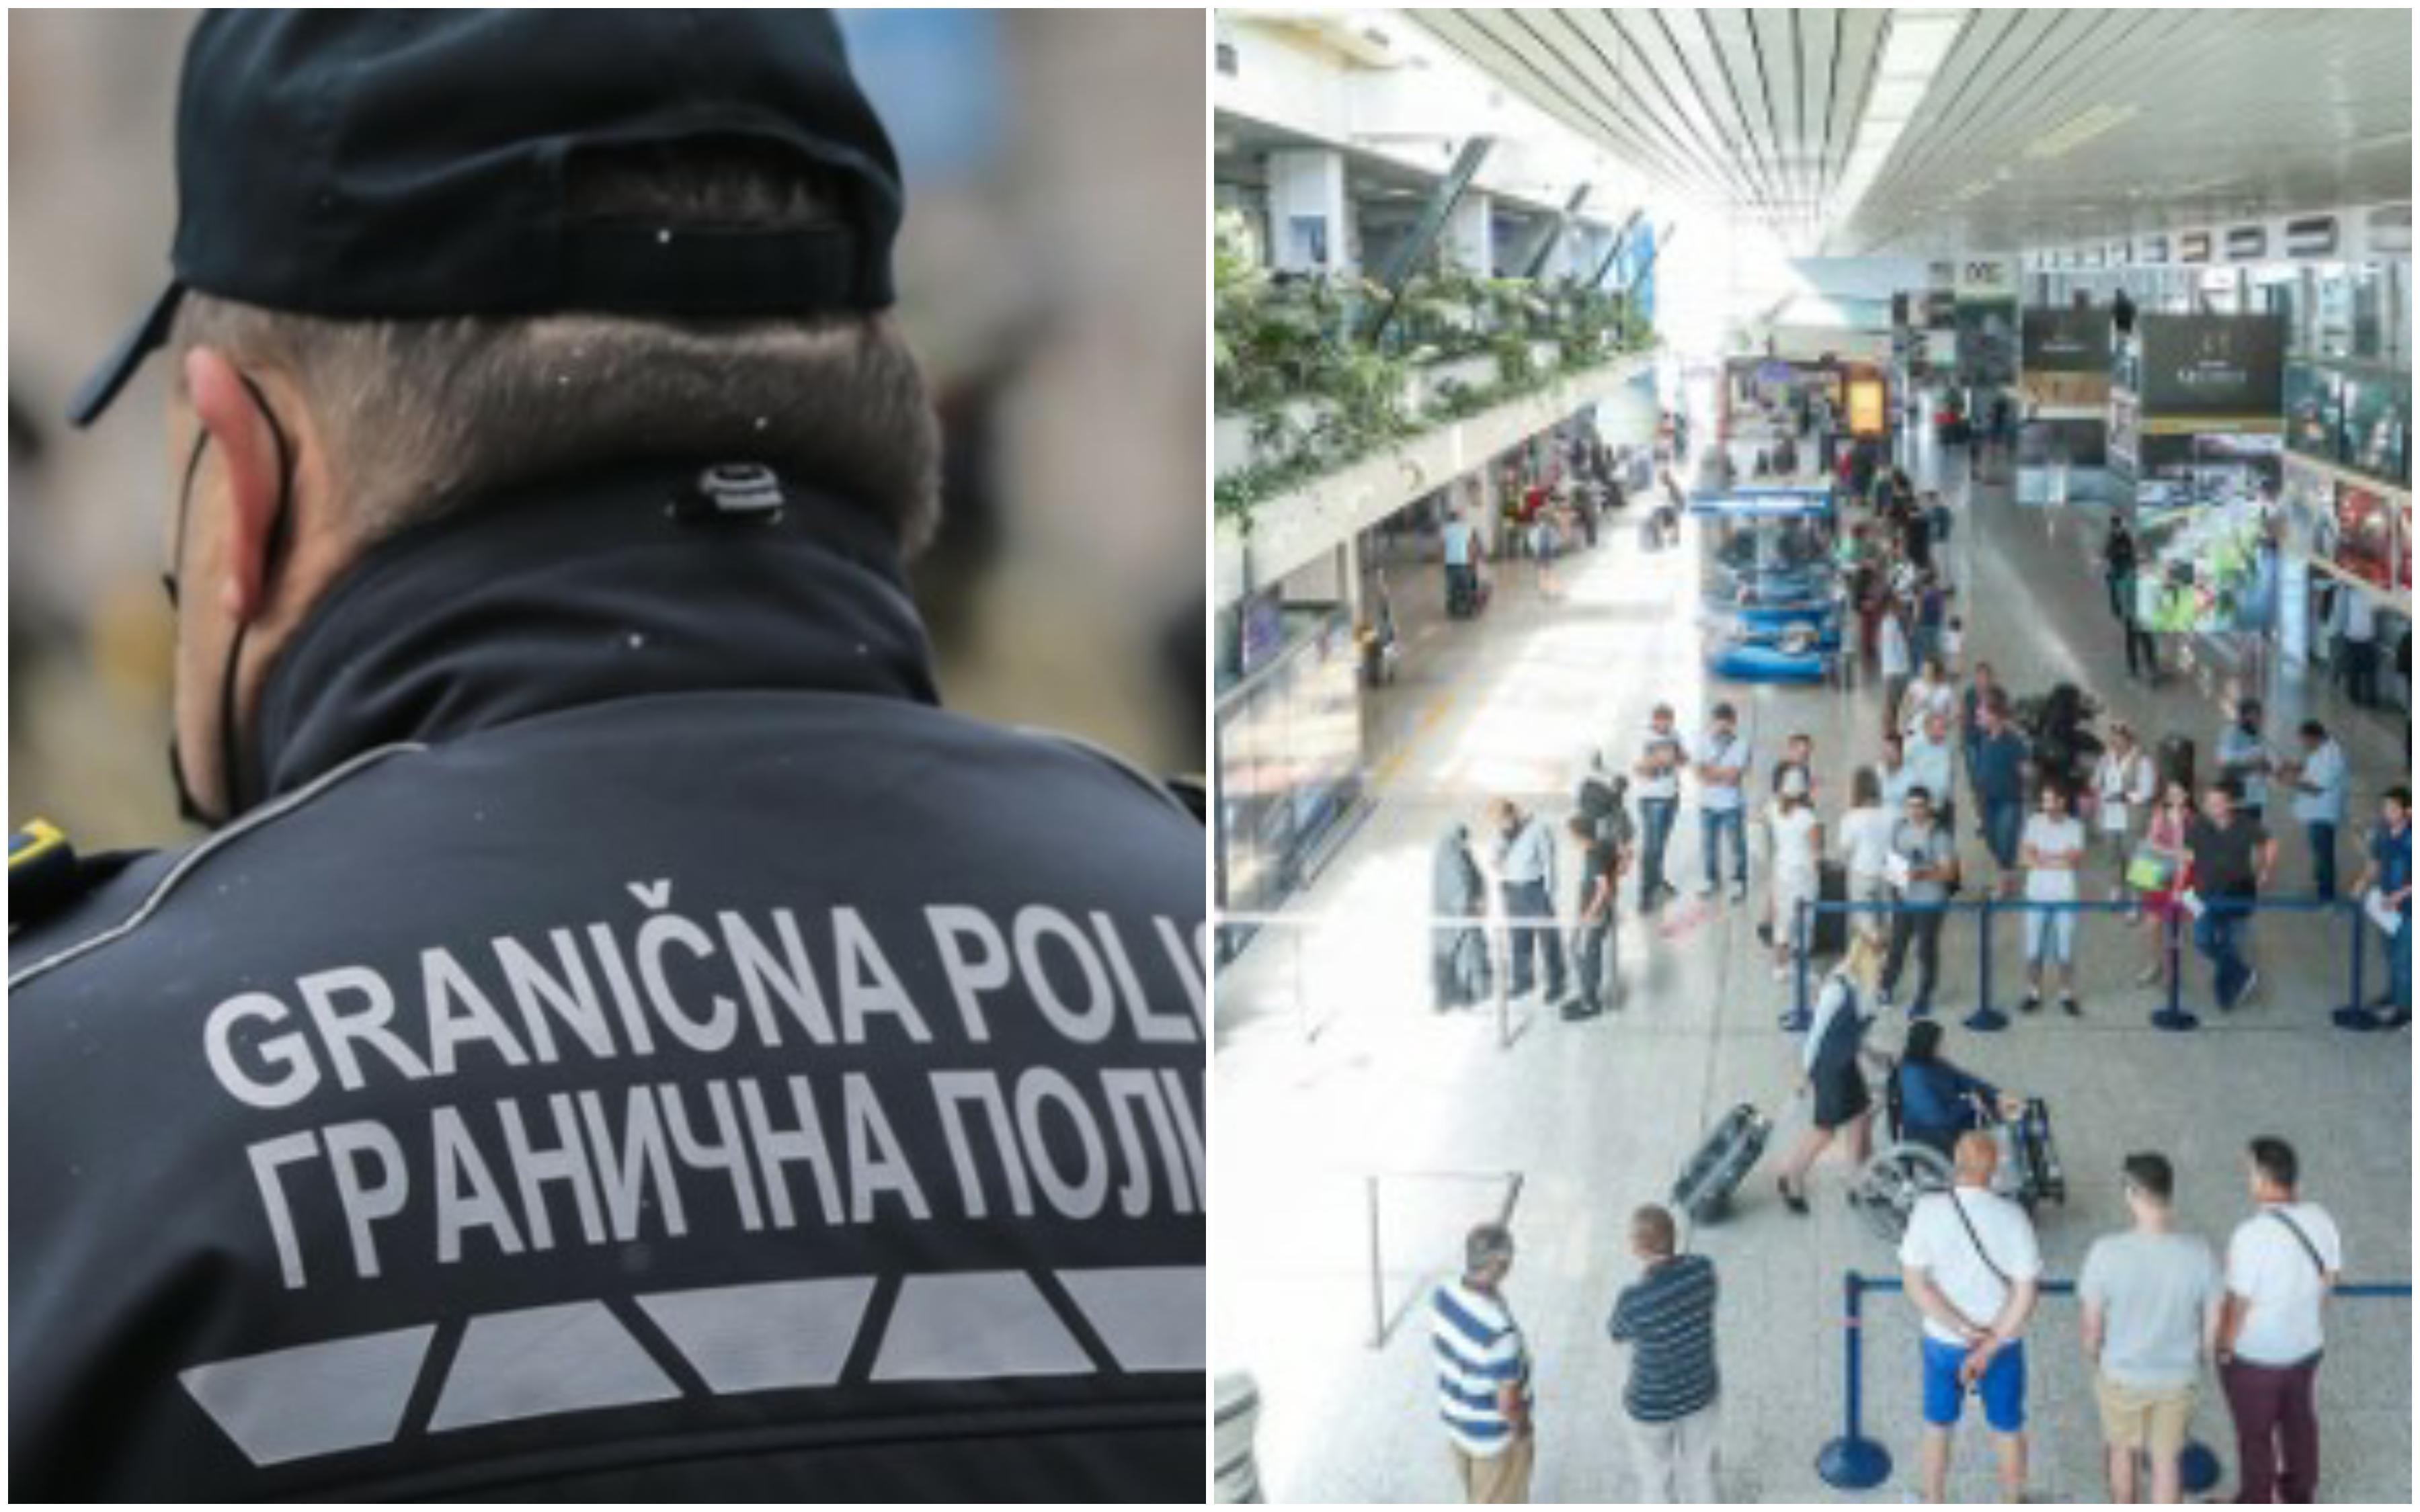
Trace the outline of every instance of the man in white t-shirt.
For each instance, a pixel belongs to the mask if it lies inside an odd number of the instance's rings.
[[[1722,887],[1720,856],[1726,833],[1732,862],[1733,902],[1744,901],[1747,896],[1745,831],[1745,779],[1752,763],[1749,743],[1738,733],[1736,710],[1723,702],[1713,708],[1710,725],[1699,747],[1696,773],[1699,783],[1706,896],[1712,897]]]
[[[2321,1309],[2344,1265],[2337,1226],[2321,1207],[2297,1199],[2298,1161],[2290,1144],[2266,1135],[2249,1146],[2249,1186],[2258,1211],[2236,1229],[2226,1249],[2226,1297],[2216,1350],[2223,1385],[2237,1430],[2241,1503],[2312,1502],[2319,1481],[2319,1431],[2314,1404],[2315,1379],[2324,1343]]]
[[[1888,862],[1898,812],[1885,802],[1880,774],[1872,767],[1859,767],[1852,776],[1852,807],[1839,823],[1838,833],[1850,903],[1871,905],[1873,910],[1852,915],[1852,929],[1881,941],[1886,936],[1889,915],[1884,908],[1892,899]]]
[[[1997,1450],[2001,1501],[2022,1502],[2025,1477],[2024,1360],[2021,1336],[2037,1301],[2042,1261],[2032,1224],[2021,1206],[1990,1191],[1998,1150],[1989,1133],[1969,1130],[1956,1145],[1954,1186],[1917,1199],[1899,1254],[1906,1292],[1923,1316],[1921,1352],[1925,1427],[1920,1453],[1923,1500],[1945,1502],[1951,1435],[1969,1388],[1978,1393]]]
[[[2084,824],[2071,812],[2067,792],[2054,783],[2045,783],[2038,795],[2038,811],[2028,819],[2021,836],[2020,861],[2025,870],[2024,896],[2032,903],[2072,903],[2078,899],[2078,872],[2087,850]],[[2069,909],[2031,908],[2024,918],[2028,992],[2020,1008],[2026,1013],[2039,1011],[2047,981],[2057,979],[2061,1009],[2071,1018],[2081,1014],[2074,990],[2074,944],[2076,914]]]

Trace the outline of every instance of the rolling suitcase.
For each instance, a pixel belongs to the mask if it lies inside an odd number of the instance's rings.
[[[1842,953],[1847,947],[1851,916],[1844,912],[1818,912],[1811,915],[1809,954],[1815,957],[1828,957]],[[1825,903],[1845,903],[1848,900],[1847,875],[1845,866],[1839,862],[1824,860],[1819,866],[1819,902]]]
[[[2009,1149],[2017,1175],[2017,1199],[2029,1210],[2043,1200],[2065,1204],[2066,1188],[2045,1101],[2039,1098],[2028,1099],[2019,1116],[2007,1126]]]
[[[1475,574],[1466,576],[1457,575],[1449,579],[1447,604],[1448,617],[1455,619],[1472,619],[1481,614],[1486,606],[1490,591],[1489,580]]]
[[[1670,1206],[1685,1213],[1691,1222],[1702,1224],[1718,1220],[1726,1212],[1730,1196],[1759,1162],[1773,1126],[1752,1103],[1737,1105],[1721,1119],[1683,1170],[1670,1192]]]

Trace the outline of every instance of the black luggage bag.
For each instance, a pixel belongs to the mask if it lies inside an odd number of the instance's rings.
[[[1475,923],[1470,926],[1441,926],[1435,929],[1432,949],[1434,1006],[1440,1011],[1482,1005],[1493,996],[1493,971],[1484,933]]]
[[[2165,784],[2176,782],[2183,784],[2188,792],[2199,792],[2195,783],[2195,746],[2191,736],[2172,735],[2162,738],[2157,748],[2157,774],[2164,791]]]
[[[1447,608],[1450,619],[1473,619],[1484,610],[1490,594],[1490,584],[1487,579],[1473,573],[1450,575],[1448,586]]]
[[[1731,1195],[1760,1160],[1773,1126],[1753,1104],[1742,1103],[1722,1119],[1684,1167],[1670,1192],[1669,1205],[1699,1224],[1716,1221],[1726,1212]]]
[[[2064,1205],[2067,1190],[2044,1099],[2033,1098],[2026,1100],[2023,1111],[2009,1126],[2010,1143],[2018,1176],[2018,1200],[2029,1211],[2045,1199]]]
[[[1817,910],[1810,916],[1808,953],[1814,957],[1828,957],[1843,953],[1847,947],[1851,916],[1845,912]],[[1839,904],[1849,902],[1846,867],[1840,862],[1825,860],[1819,865],[1819,902],[1827,904]]]

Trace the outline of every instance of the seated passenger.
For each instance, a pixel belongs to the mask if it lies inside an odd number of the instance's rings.
[[[1992,1110],[2010,1118],[2022,1101],[1999,1091],[1993,1086],[1955,1067],[1939,1056],[1942,1027],[1931,1020],[1920,1020],[1910,1026],[1900,1063],[1893,1073],[1899,1094],[1901,1140],[1924,1143],[1950,1159],[1958,1135],[1969,1130],[1990,1126]]]

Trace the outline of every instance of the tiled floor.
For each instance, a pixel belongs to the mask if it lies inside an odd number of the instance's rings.
[[[1432,1400],[1421,1293],[1456,1258],[1461,1229],[1498,1210],[1518,1176],[1513,1225],[1523,1250],[1508,1292],[1538,1351],[1539,1500],[1624,1500],[1635,1493],[1617,1414],[1624,1362],[1601,1331],[1613,1294],[1632,1274],[1621,1227],[1634,1204],[1660,1198],[1705,1127],[1740,1101],[1783,1110],[1776,1146],[1795,1139],[1805,1114],[1786,1104],[1796,1046],[1774,1026],[1785,995],[1757,952],[1749,909],[1729,907],[1682,939],[1622,920],[1621,1011],[1586,1026],[1516,1014],[1509,1046],[1492,1015],[1430,1012],[1421,927],[1435,838],[1500,792],[1559,813],[1586,748],[1626,748],[1654,701],[1673,702],[1688,726],[1714,697],[1735,700],[1766,758],[1789,730],[1814,733],[1827,793],[1874,752],[1872,693],[1714,686],[1699,669],[1694,551],[1644,556],[1627,526],[1565,571],[1565,598],[1541,602],[1524,570],[1511,572],[1480,623],[1443,623],[1429,579],[1395,579],[1406,646],[1404,678],[1376,711],[1376,811],[1295,906],[1301,927],[1264,933],[1221,979],[1214,1131],[1216,1357],[1261,1381],[1264,1484],[1277,1500],[1436,1501],[1455,1492]],[[2091,1237],[2123,1224],[2113,1167],[2127,1149],[2161,1148],[2179,1163],[2186,1222],[2220,1240],[2245,1211],[2238,1152],[2252,1134],[2278,1132],[2303,1149],[2308,1192],[2340,1218],[2355,1279],[2409,1277],[2411,1040],[2342,1034],[2327,1023],[2345,993],[2347,925],[2306,916],[2262,920],[2260,1000],[2189,1037],[2159,1034],[2145,1022],[2154,997],[2133,987],[2137,946],[2100,918],[2083,930],[2084,1020],[2029,1019],[1989,1041],[1951,1028],[1951,1051],[1980,1072],[2051,1100],[2073,1195],[2040,1224],[2052,1273],[2071,1276]],[[1819,1166],[1815,1218],[1792,1219],[1773,1196],[1768,1166],[1749,1179],[1735,1218],[1693,1236],[1722,1271],[1723,1489],[1737,1500],[1829,1500],[1812,1463],[1842,1413],[1841,1275],[1891,1269],[1891,1257],[1838,1202],[1842,1166]],[[2098,526],[1989,490],[1962,509],[1949,552],[1965,580],[1970,646],[2021,692],[2078,679],[2145,730],[2183,729],[2208,748],[2220,723],[2217,683],[2191,674],[2155,691],[2127,681],[2090,555]],[[2410,1307],[2400,1302],[2337,1304],[2322,1385],[2329,1500],[2410,1501]],[[2070,1300],[2049,1301],[2035,1324],[2036,1489],[2055,1500],[2100,1500],[2099,1456]],[[1903,1301],[1879,1298],[1867,1329],[1869,1424],[1900,1471],[1870,1499],[1899,1500],[1915,1456],[1913,1324]],[[2330,690],[2284,682],[2269,691],[2278,731],[2315,708],[2347,741],[2358,815],[2408,765],[2399,728],[2338,706]],[[1975,991],[1975,925],[1960,921],[1945,942],[1946,1008],[1960,1013]],[[1960,1445],[1957,1491],[1989,1497],[1989,1456],[1978,1436]],[[2195,1424],[2232,1469],[2225,1408],[2211,1396]],[[1672,857],[1684,883],[1696,874],[1698,835],[1684,815]],[[2287,837],[2281,875],[2298,889],[2308,873],[2299,837]],[[1995,974],[2014,960],[2018,923],[1999,922]],[[1380,1292],[1371,1289],[1373,1185]],[[1399,1318],[1383,1349],[1370,1345],[1380,1320]]]

